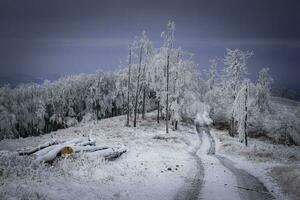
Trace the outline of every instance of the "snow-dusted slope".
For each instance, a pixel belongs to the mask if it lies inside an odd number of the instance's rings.
[[[196,162],[188,152],[189,148],[193,148],[196,144],[197,138],[194,128],[181,127],[180,131],[165,134],[165,128],[163,124],[157,125],[155,121],[150,119],[139,123],[140,126],[136,128],[123,126],[126,118],[122,116],[103,120],[81,124],[75,127],[55,132],[38,137],[31,137],[24,139],[6,140],[0,141],[0,149],[2,150],[0,154],[0,199],[20,199],[21,197],[31,199],[144,199],[173,199],[179,189],[183,187],[186,179],[193,178],[196,170]],[[123,146],[129,151],[114,161],[108,162],[97,156],[97,154],[81,154],[65,159],[58,159],[51,165],[42,165],[36,168],[32,164],[33,157],[22,157],[14,153],[15,150],[30,146],[36,146],[45,142],[53,138],[60,140],[67,140],[75,138],[86,138],[91,131],[98,145],[117,146]],[[167,137],[173,137],[170,139],[152,139],[156,136]]]

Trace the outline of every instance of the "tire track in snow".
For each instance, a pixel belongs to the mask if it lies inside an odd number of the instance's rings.
[[[198,136],[199,142],[192,152],[189,152],[190,155],[195,159],[197,166],[197,171],[193,179],[187,179],[185,180],[189,183],[185,186],[187,187],[182,188],[176,195],[175,200],[197,200],[199,197],[200,193],[203,183],[204,172],[204,168],[202,164],[201,160],[198,154],[197,153],[199,150],[201,146],[202,141],[200,136],[201,135],[197,134]]]
[[[176,195],[175,200],[193,200],[204,199],[215,200],[213,199],[232,200],[238,199],[247,200],[260,200],[275,199],[268,191],[264,185],[255,177],[243,170],[237,169],[232,161],[224,157],[215,154],[215,142],[208,128],[201,128],[196,126],[199,140],[199,145],[190,153],[197,163],[197,172],[192,180],[188,179],[187,187],[181,189]]]
[[[233,200],[240,199],[239,193],[237,188],[232,187],[238,185],[234,174],[225,167],[221,163],[215,156],[215,152],[214,141],[209,137],[208,132],[209,131],[208,127],[197,127],[197,131],[199,135],[202,139],[202,143],[199,152],[198,152],[201,158],[204,168],[204,182],[203,186],[201,190],[201,196],[197,199],[212,200],[220,200],[218,199],[227,200]]]
[[[224,166],[232,172],[235,176],[237,180],[237,186],[234,186],[239,189],[238,191],[241,199],[246,200],[260,200],[275,199],[275,198],[266,188],[263,183],[260,182],[257,178],[245,171],[241,169],[239,169],[234,166],[234,162],[233,162],[227,158],[218,155],[215,155],[215,148],[215,143],[214,139],[211,135],[209,130],[207,130],[206,133],[209,139],[210,143],[210,147],[208,151],[208,155],[214,155],[221,163]]]

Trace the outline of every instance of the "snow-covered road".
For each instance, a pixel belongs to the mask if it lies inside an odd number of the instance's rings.
[[[203,165],[201,159],[198,154],[198,152],[201,147],[201,141],[200,134],[197,134],[199,138],[199,139],[195,145],[193,146],[189,152],[189,153],[193,159],[194,158],[196,166],[196,170],[195,174],[193,178],[186,179],[187,184],[177,192],[175,199],[176,200],[191,200],[198,199],[198,198],[200,195],[200,187],[201,189],[203,185],[204,171]]]
[[[195,180],[191,180],[191,186],[190,190],[186,189],[184,193],[176,198],[177,199],[204,199],[215,200],[221,199],[225,200],[242,199],[249,200],[253,199],[257,200],[264,199],[274,199],[274,198],[260,181],[255,177],[243,170],[236,168],[233,162],[226,158],[215,154],[215,143],[208,129],[197,127],[197,130],[199,138],[199,146],[194,156],[197,161],[201,166],[198,168],[200,172],[195,176]],[[196,188],[197,186],[199,192],[195,192]],[[199,176],[202,180],[200,181]],[[192,184],[196,182],[197,184]]]

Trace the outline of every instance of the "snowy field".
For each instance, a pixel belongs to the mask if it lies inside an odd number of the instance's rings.
[[[211,129],[211,134],[215,140],[217,158],[212,156],[209,148],[213,144],[205,134],[198,135],[194,126],[180,126],[178,131],[170,131],[170,134],[165,134],[165,127],[163,121],[158,126],[152,114],[148,114],[148,119],[139,122],[138,128],[124,126],[125,116],[110,118],[104,120],[81,123],[75,127],[61,130],[40,136],[22,139],[0,140],[0,199],[182,199],[199,196],[205,199],[217,199],[222,192],[232,199],[242,199],[239,192],[237,176],[218,161],[218,156],[223,156],[234,162],[236,168],[245,170],[259,179],[268,189],[272,195],[279,199],[299,199],[299,191],[300,147],[292,146],[276,145],[266,140],[250,138],[248,148],[239,142],[237,138],[231,138],[226,131]],[[101,155],[94,153],[82,153],[56,159],[54,163],[34,165],[35,156],[19,156],[17,151],[30,147],[34,147],[38,145],[54,139],[65,141],[77,138],[87,138],[90,133],[97,143],[106,146],[126,148],[127,152],[114,161],[106,161]],[[199,157],[203,166],[199,168],[195,155]],[[192,182],[197,178],[199,183]],[[194,192],[198,194],[185,194]]]
[[[154,120],[149,119],[140,123],[136,129],[129,127],[124,127],[125,117],[121,116],[102,120],[95,122],[82,123],[75,127],[57,131],[52,133],[37,137],[31,137],[23,139],[5,140],[0,141],[0,147],[1,151],[0,158],[0,199],[173,199],[176,195],[177,191],[184,185],[187,179],[195,174],[195,161],[189,153],[195,146],[198,140],[194,127],[184,127],[180,126],[180,130],[175,132],[171,131],[169,135],[165,135],[165,128],[164,124],[157,125]],[[18,156],[16,151],[30,146],[34,147],[52,139],[65,140],[69,140],[75,138],[86,138],[91,131],[98,144],[116,147],[123,146],[128,151],[115,161],[106,161],[101,157],[96,154],[88,153],[57,159],[52,165],[46,164],[35,167],[32,165],[34,158],[30,156]],[[154,139],[157,136],[172,137],[166,140],[158,139]]]
[[[299,199],[300,169],[300,147],[276,144],[265,138],[250,138],[248,147],[241,143],[237,137],[233,138],[229,136],[228,132],[211,128],[211,137],[203,131],[198,134],[194,125],[180,124],[177,131],[170,130],[169,134],[165,134],[165,122],[156,123],[155,113],[148,113],[146,120],[138,120],[138,128],[123,126],[126,120],[125,116],[109,118],[98,121],[83,122],[73,127],[56,131],[40,136],[15,139],[7,139],[0,141],[0,199],[123,199],[219,199],[221,194],[226,199],[264,199],[263,191],[255,189],[255,185],[249,181],[248,188],[243,188],[245,183],[240,182],[241,174],[237,173],[238,169],[244,170],[258,179],[268,190],[266,196],[270,194],[278,199]],[[90,136],[95,139],[98,146],[121,147],[128,151],[114,161],[106,161],[102,155],[94,152],[74,154],[66,157],[59,157],[51,164],[34,164],[35,156],[19,156],[18,152],[29,147],[34,147],[53,140],[68,141],[77,138],[86,140]],[[233,162],[233,166],[228,167],[222,158],[226,158]],[[196,120],[201,121],[200,116]]]

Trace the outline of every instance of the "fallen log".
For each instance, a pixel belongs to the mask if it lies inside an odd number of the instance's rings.
[[[53,161],[56,157],[64,154],[70,154],[74,152],[72,148],[73,147],[68,146],[60,145],[55,148],[51,150],[47,153],[43,155],[37,157],[35,161],[34,161],[35,163],[48,162],[48,163]]]
[[[43,162],[50,163],[60,156],[65,155],[84,152],[90,154],[90,156],[95,155],[103,157],[107,160],[111,161],[116,159],[126,152],[126,150],[122,148],[112,148],[105,146],[96,146],[96,141],[90,139],[86,141],[79,139],[71,139],[73,140],[62,142],[57,142],[56,140],[42,144],[37,147],[27,151],[20,152],[19,155],[32,155],[32,154],[36,156],[35,163],[39,163]]]
[[[36,156],[41,156],[46,154],[52,150],[60,146],[61,145],[73,147],[74,146],[82,144],[84,145],[88,145],[88,143],[93,144],[93,141],[89,141],[85,142],[81,139],[72,139],[74,140],[66,141],[62,143],[47,147],[43,149],[36,152],[35,153]]]
[[[119,149],[108,148],[110,147],[90,146],[89,148],[80,146],[68,146],[60,145],[55,148],[51,150],[47,153],[36,158],[35,163],[39,163],[43,162],[50,163],[56,159],[56,157],[63,155],[75,153],[84,152],[91,153],[91,155],[97,155],[103,157],[104,157],[105,160],[112,161],[118,158],[128,150],[117,148]]]
[[[62,145],[63,144],[55,144],[57,145],[53,145],[38,151],[33,154],[36,156],[41,156],[46,154],[52,150]]]
[[[29,150],[24,150],[26,151],[19,152],[19,155],[23,156],[24,155],[30,155],[36,152],[51,146],[54,145],[56,145],[60,143],[61,142],[56,141],[58,140],[52,140],[54,141],[47,142],[41,145],[39,145],[39,146]]]

